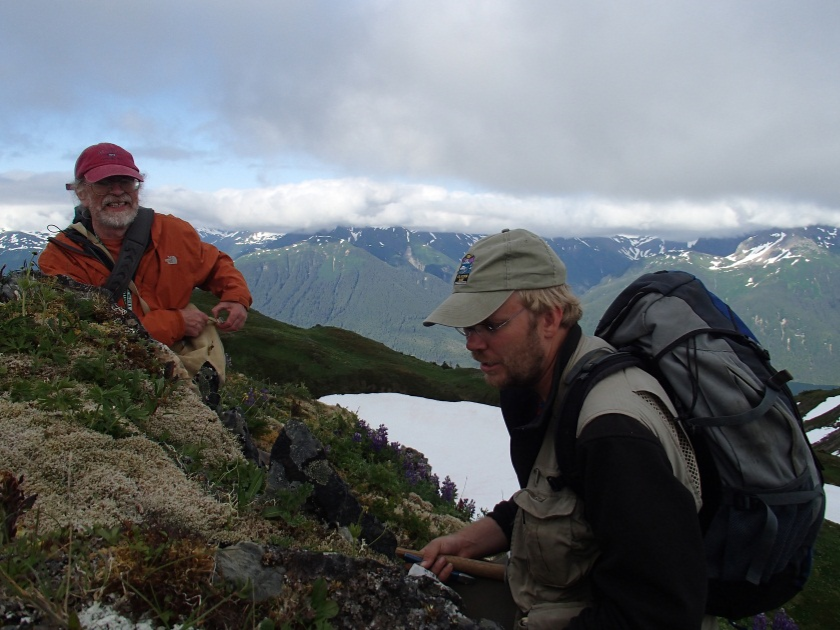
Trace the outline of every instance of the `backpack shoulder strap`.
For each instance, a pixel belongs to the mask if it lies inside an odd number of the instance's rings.
[[[61,232],[81,249],[76,249],[51,237],[50,242],[73,253],[95,258],[111,272],[103,287],[108,290],[116,300],[129,288],[139,297],[144,312],[149,313],[149,307],[142,299],[133,281],[133,277],[150,240],[151,228],[154,217],[154,210],[140,206],[137,216],[127,231],[118,259],[114,261],[112,255],[96,237],[84,221],[77,221]]]
[[[73,254],[79,254],[93,258],[95,258],[104,265],[106,269],[110,269],[114,263],[100,250],[98,246],[87,239],[87,237],[78,232],[71,226],[61,231],[74,245],[78,245],[78,247],[74,247],[65,243],[52,236],[47,239],[51,244]]]
[[[579,417],[586,397],[596,385],[609,375],[629,367],[643,365],[640,358],[628,352],[610,350],[609,348],[599,348],[584,355],[566,376],[567,391],[557,412],[560,414],[555,441],[555,450],[561,475],[560,479],[552,479],[551,484],[555,491],[567,486],[581,495],[580,475],[575,466],[575,454]]]
[[[137,216],[128,228],[118,257],[104,287],[116,297],[122,295],[133,279],[140,261],[149,243],[152,223],[154,218],[154,212],[151,208],[139,207]]]
[[[52,244],[74,254],[79,254],[96,259],[108,270],[112,270],[114,262],[110,254],[107,249],[101,246],[87,229],[83,223],[75,222],[60,232],[70,241],[79,247],[77,249],[52,236],[47,240]]]

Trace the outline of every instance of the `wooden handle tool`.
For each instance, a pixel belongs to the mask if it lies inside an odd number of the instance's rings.
[[[496,580],[504,582],[505,566],[501,564],[449,555],[443,556],[452,564],[456,571],[462,572],[472,576]],[[395,553],[401,558],[405,558],[406,554],[423,558],[421,552],[398,547]]]

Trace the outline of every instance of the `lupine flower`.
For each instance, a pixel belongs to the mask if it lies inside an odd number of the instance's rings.
[[[768,626],[768,620],[765,614],[761,613],[753,617],[753,623],[752,630],[767,630]]]
[[[774,616],[772,626],[773,630],[798,630],[798,626],[786,613],[783,609],[779,609]]]
[[[414,464],[419,474],[422,479],[427,479],[429,475],[429,469],[424,461],[420,460],[421,461],[415,461]]]
[[[409,463],[405,468],[405,476],[411,486],[416,485],[420,481],[420,477],[415,467]]]
[[[457,492],[455,483],[451,480],[448,474],[444,480],[440,492],[441,497],[444,501],[454,503]]]
[[[372,436],[373,447],[375,451],[379,451],[388,444],[388,432],[387,427],[382,423],[377,430]]]
[[[471,520],[474,516],[476,510],[476,506],[474,500],[467,500],[460,498],[456,507],[458,510],[464,514]]]

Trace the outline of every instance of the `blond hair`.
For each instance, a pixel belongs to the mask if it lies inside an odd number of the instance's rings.
[[[560,306],[563,310],[563,315],[561,325],[565,328],[569,328],[579,321],[583,314],[579,299],[573,293],[567,283],[551,287],[538,289],[522,289],[517,292],[523,305],[534,314],[539,314]]]

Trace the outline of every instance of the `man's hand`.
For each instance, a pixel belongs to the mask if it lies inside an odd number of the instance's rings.
[[[446,559],[445,555],[460,555],[464,544],[454,535],[435,538],[420,551],[423,557],[421,566],[435,573],[442,582],[446,582],[454,569],[453,565]]]
[[[206,325],[209,318],[205,313],[196,308],[191,306],[184,309],[180,309],[184,322],[185,327],[184,334],[185,337],[196,337],[200,335]]]
[[[489,517],[485,517],[452,534],[436,538],[426,545],[420,552],[423,557],[422,566],[436,574],[440,580],[445,582],[450,576],[455,567],[444,556],[451,555],[469,558],[479,558],[507,550],[509,546],[509,542],[496,521]]]
[[[248,314],[247,310],[242,304],[235,302],[219,302],[212,310],[213,315],[217,320],[217,326],[221,331],[228,332],[234,332],[240,330],[244,325],[247,319]],[[228,315],[222,320],[219,316],[219,312],[226,311]]]

